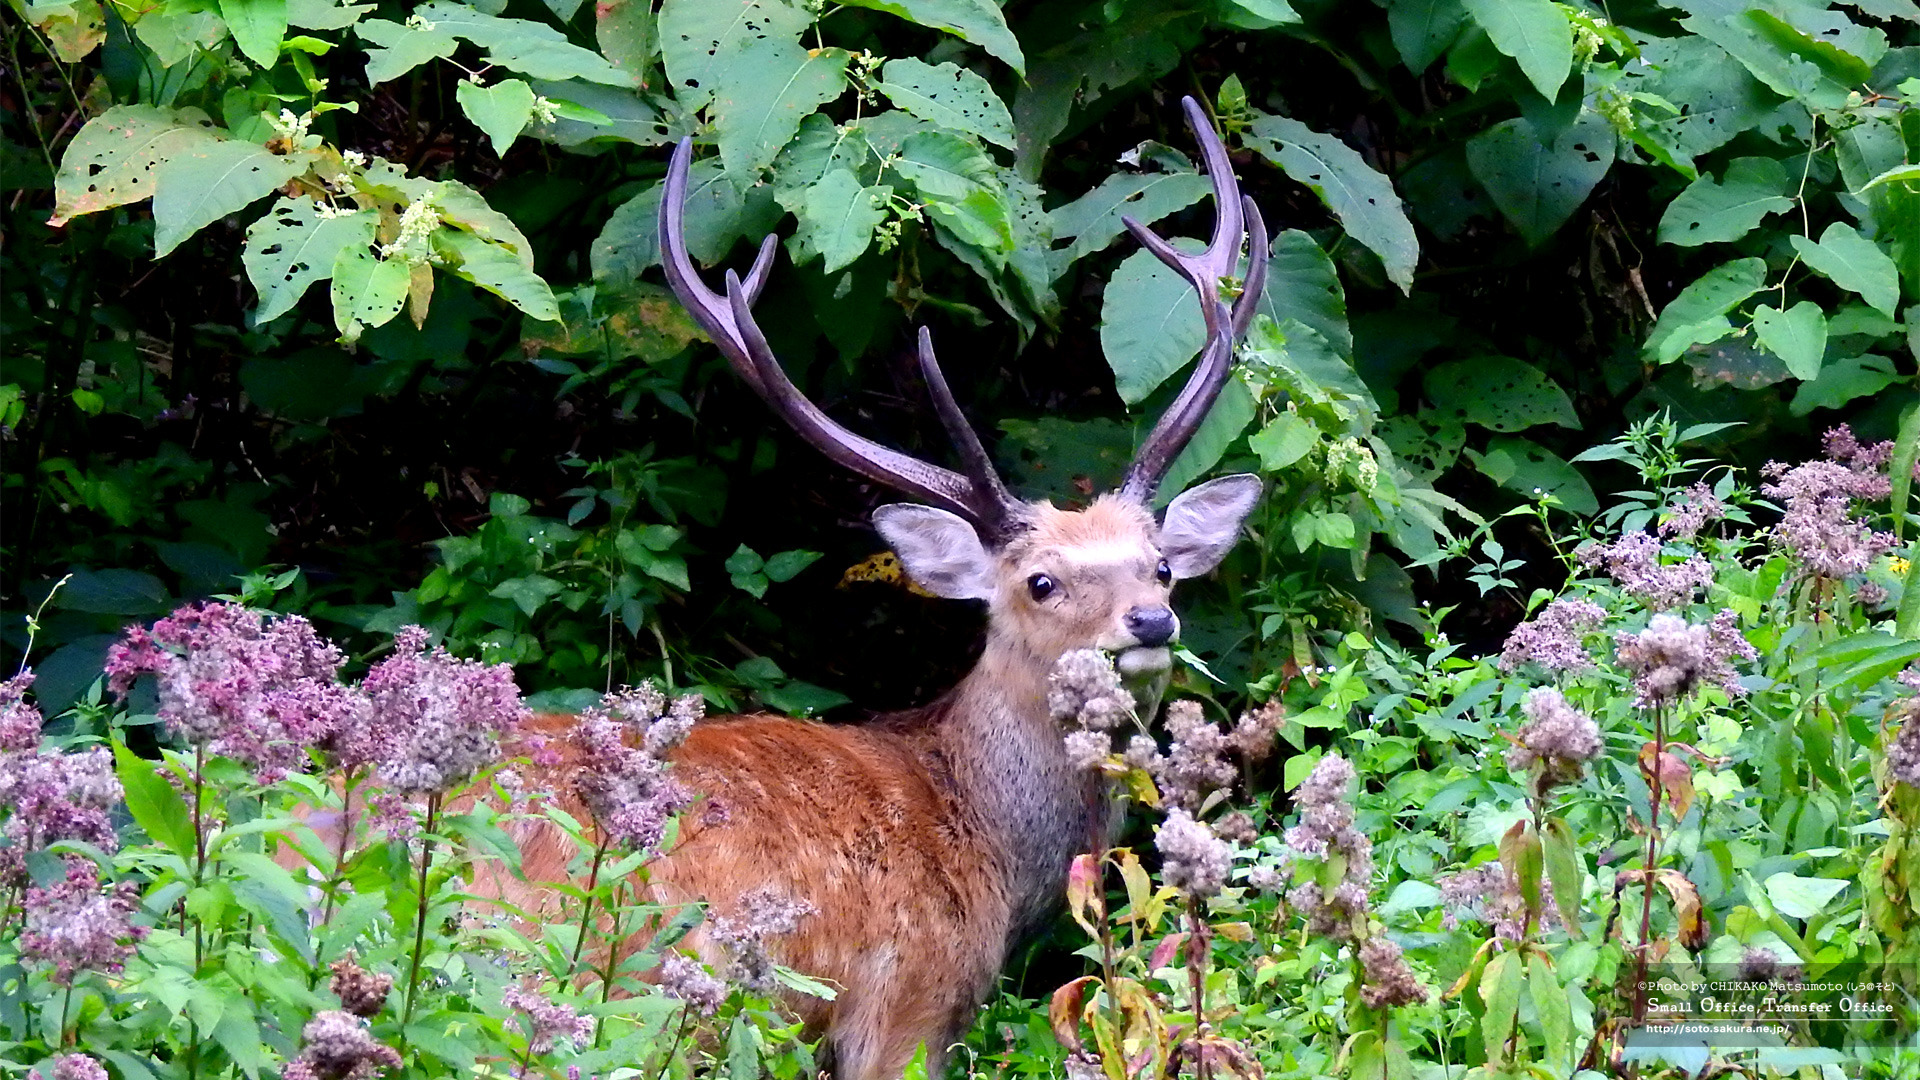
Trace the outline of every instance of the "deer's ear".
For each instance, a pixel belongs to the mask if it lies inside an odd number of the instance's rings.
[[[1237,474],[1216,479],[1182,493],[1169,504],[1160,528],[1161,551],[1176,578],[1192,578],[1210,572],[1237,541],[1241,524],[1258,500],[1262,489],[1261,479],[1253,474]]]
[[[913,581],[935,595],[953,599],[984,599],[992,597],[994,563],[972,525],[952,512],[914,504],[888,504],[875,509],[873,516],[875,526],[899,558]]]

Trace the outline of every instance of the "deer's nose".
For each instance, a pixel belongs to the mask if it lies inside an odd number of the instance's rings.
[[[1165,606],[1141,607],[1131,608],[1123,618],[1124,625],[1142,646],[1161,646],[1171,640],[1177,628],[1177,621],[1172,611]]]

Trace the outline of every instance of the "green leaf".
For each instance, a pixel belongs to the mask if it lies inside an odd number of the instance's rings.
[[[534,574],[509,579],[494,587],[488,594],[493,597],[510,600],[527,616],[532,617],[539,608],[562,592],[565,587],[559,582],[543,575]]]
[[[1734,160],[1718,183],[1707,175],[1699,178],[1669,204],[1659,224],[1659,241],[1682,246],[1737,240],[1759,225],[1765,217],[1791,209],[1795,203],[1788,195],[1795,189],[1784,167],[1774,159],[1753,157]]]
[[[1920,182],[1920,164],[1904,164],[1889,169],[1877,175],[1861,189],[1861,193],[1884,184],[1893,183],[1908,184]]]
[[[1576,940],[1583,936],[1580,918],[1582,910],[1581,902],[1585,873],[1584,863],[1571,829],[1563,818],[1547,817],[1543,836],[1543,859],[1553,898],[1566,931]]]
[[[1469,169],[1485,188],[1500,212],[1518,229],[1529,245],[1537,246],[1549,238],[1573,214],[1607,172],[1614,158],[1616,136],[1607,121],[1595,113],[1585,113],[1548,146],[1539,140],[1531,123],[1523,118],[1507,120],[1470,139],[1465,147]]]
[[[742,2],[716,3],[711,0],[663,0],[658,16],[660,47],[667,74],[677,100],[689,112],[704,108],[712,101],[715,89],[727,81],[741,51],[750,44],[763,41],[779,41],[797,45],[803,32],[814,23],[813,16],[804,7],[779,0],[746,0]]]
[[[383,260],[366,248],[344,247],[336,258],[332,271],[331,293],[336,326],[345,340],[356,341],[362,329],[383,325],[397,315],[406,300],[410,279],[410,268],[405,262]]]
[[[1690,177],[1694,159],[1721,146],[1773,114],[1779,100],[1726,51],[1705,38],[1690,36],[1648,39],[1641,46],[1642,66],[1629,67],[1628,76],[1616,85],[1630,92],[1655,95],[1684,111],[1677,115],[1655,110],[1636,114],[1636,134],[1648,143],[1663,148]]]
[[[911,135],[902,142],[898,157],[890,165],[891,169],[910,182],[925,200],[961,201],[976,191],[994,183],[994,166],[981,147],[962,138],[943,132],[925,131]]]
[[[115,742],[112,746],[116,761],[116,773],[123,787],[128,812],[149,837],[183,859],[192,859],[196,849],[196,839],[188,810],[180,794],[159,774],[152,763],[136,755],[122,744]]]
[[[1102,301],[1101,343],[1122,401],[1132,406],[1141,402],[1162,382],[1193,359],[1205,341],[1204,325],[1190,285],[1148,251],[1140,250],[1125,258],[1108,282]],[[1198,244],[1187,240],[1179,245],[1194,250]]]
[[[1343,288],[1332,260],[1310,234],[1299,230],[1287,230],[1273,238],[1267,272],[1267,282],[1258,309],[1279,324],[1291,318],[1315,329],[1342,358],[1352,358],[1353,340],[1347,319]]]
[[[882,70],[882,80],[874,87],[900,109],[951,131],[971,134],[1011,150],[1015,145],[1013,121],[1007,108],[983,77],[951,62],[932,66],[916,58],[891,59]]]
[[[63,155],[55,179],[55,213],[48,223],[57,227],[77,216],[146,199],[154,195],[157,166],[188,149],[217,141],[219,136],[204,114],[195,109],[173,110],[143,105],[115,106],[87,122],[76,134]]]
[[[1849,86],[1865,84],[1873,78],[1873,62],[1887,49],[1884,34],[1880,37],[1877,50],[1870,59],[1855,55],[1831,41],[1816,38],[1768,11],[1753,8],[1745,13],[1746,19],[1762,38],[1781,50],[1813,64],[1826,76],[1839,84]]]
[[[847,5],[885,12],[925,27],[950,33],[981,48],[1010,66],[1018,74],[1025,75],[1025,60],[1018,42],[997,5],[990,0],[846,0]]]
[[[1479,991],[1485,1004],[1485,1011],[1481,1018],[1481,1031],[1486,1059],[1490,1063],[1504,1060],[1507,1041],[1512,1033],[1517,1016],[1521,992],[1525,979],[1522,956],[1516,952],[1502,952],[1490,959],[1481,975]]]
[[[367,49],[366,75],[370,84],[377,85],[405,74],[420,65],[436,59],[451,57],[458,47],[458,39],[447,30],[422,26],[409,26],[385,20],[372,19],[361,22],[353,28],[358,36],[381,47]]]
[[[1597,499],[1591,487],[1578,469],[1553,452],[1527,439],[1510,436],[1497,436],[1490,440],[1484,453],[1470,449],[1466,451],[1479,470],[1504,488],[1516,492],[1531,501],[1541,494],[1552,494],[1564,509],[1576,515],[1591,515],[1600,511]]]
[[[1500,52],[1515,59],[1531,83],[1549,101],[1555,100],[1572,67],[1574,34],[1565,12],[1551,0],[1464,0],[1466,9]]]
[[[1306,456],[1321,440],[1321,431],[1312,422],[1291,411],[1282,411],[1257,433],[1249,438],[1249,448],[1260,457],[1262,471],[1276,473]]]
[[[1802,386],[1791,403],[1790,411],[1793,416],[1804,416],[1817,408],[1837,408],[1853,400],[1878,394],[1888,386],[1903,381],[1892,361],[1880,356],[1869,354],[1839,359],[1823,366],[1817,379]]]
[[[1125,232],[1122,216],[1130,217],[1144,225],[1150,225],[1175,212],[1199,202],[1211,192],[1211,183],[1197,172],[1112,174],[1083,196],[1050,212],[1055,238],[1073,240],[1069,247],[1053,256],[1057,274],[1085,255],[1104,249]]]
[[[766,38],[743,45],[727,67],[712,104],[721,157],[729,176],[738,184],[753,184],[797,131],[803,118],[841,94],[846,84],[844,70],[850,58],[844,50],[832,49],[811,52],[785,40]]]
[[[1699,338],[1698,328],[1720,318],[1765,286],[1766,261],[1755,257],[1730,261],[1710,271],[1691,283],[1663,309],[1647,339],[1645,351],[1661,363],[1670,363]]]
[[[1256,417],[1258,409],[1251,393],[1242,380],[1233,379],[1228,382],[1187,445],[1169,466],[1162,481],[1155,503],[1162,506],[1213,468]]]
[[[52,604],[57,609],[98,614],[139,615],[163,612],[170,606],[168,590],[159,579],[146,572],[127,569],[112,568],[95,571],[75,570],[65,586],[53,595]]]
[[[1828,332],[1826,319],[1820,307],[1812,301],[1801,301],[1785,312],[1767,305],[1758,306],[1753,313],[1752,325],[1760,344],[1783,361],[1794,378],[1810,381],[1818,376],[1826,347]]]
[[[1485,356],[1446,363],[1428,371],[1423,384],[1436,413],[1445,418],[1474,423],[1497,432],[1513,432],[1550,422],[1575,429],[1581,426],[1570,400],[1562,389],[1538,369],[1515,358],[1503,356]]]
[[[153,207],[155,258],[164,256],[199,229],[270,194],[309,169],[312,161],[306,152],[277,156],[258,144],[233,140],[199,140],[171,154],[156,170]]]
[[[777,553],[765,561],[764,571],[767,577],[777,583],[783,583],[790,580],[823,556],[824,553],[797,549]]]
[[[925,205],[930,219],[943,233],[960,241],[984,258],[985,264],[995,273],[1004,268],[1013,245],[1010,208],[1003,193],[996,189],[978,188],[957,201],[943,197],[929,197]],[[997,279],[983,272],[990,287],[997,286]]]
[[[1541,1030],[1548,1063],[1554,1076],[1571,1074],[1574,1031],[1569,997],[1547,956],[1539,952],[1530,952],[1528,956],[1528,989]]]
[[[462,110],[471,122],[489,137],[497,156],[504,157],[511,145],[524,129],[532,117],[536,94],[524,80],[510,79],[485,87],[464,78],[456,86],[456,98]]]
[[[1422,74],[1457,38],[1466,20],[1466,12],[1461,0],[1392,0],[1388,9],[1388,21],[1392,39],[1404,63],[1416,75]]]
[[[1382,260],[1390,280],[1409,292],[1418,254],[1418,241],[1399,198],[1388,179],[1368,165],[1359,154],[1334,137],[1317,133],[1289,117],[1262,115],[1254,119],[1248,145],[1281,167],[1292,179],[1312,189],[1334,213],[1347,233],[1373,251]]]
[[[1891,318],[1896,316],[1899,297],[1898,269],[1890,256],[1872,242],[1862,237],[1853,226],[1835,221],[1827,227],[1817,243],[1798,235],[1789,236],[1794,249],[1808,266],[1842,288],[1859,294],[1869,305]]]
[[[629,73],[644,88],[659,44],[655,15],[650,0],[603,0],[596,5],[595,40],[600,52],[617,67]]]
[[[1850,882],[1844,879],[1808,878],[1785,872],[1770,875],[1764,883],[1767,899],[1779,913],[1788,917],[1805,920],[1822,914],[1835,898],[1845,891]]]
[[[613,66],[597,53],[570,43],[563,33],[539,21],[496,17],[452,0],[436,0],[415,10],[414,14],[434,27],[431,33],[448,34],[465,39],[487,51],[486,62],[505,67],[537,79],[550,80],[582,79],[599,84],[625,87],[634,85],[634,76]]]
[[[378,216],[373,210],[359,210],[325,216],[316,200],[304,197],[282,197],[267,213],[248,227],[243,257],[248,276],[261,298],[252,320],[259,326],[291,310],[313,283],[329,277],[341,252],[350,248],[367,248],[373,243]]]
[[[288,26],[287,0],[220,0],[219,9],[240,51],[261,68],[271,68],[278,57]]]
[[[873,231],[885,218],[892,191],[888,185],[863,187],[852,173],[843,168],[830,173],[810,189],[794,240],[796,263],[817,253],[824,258],[823,272],[832,273],[854,262],[869,246]]]
[[[506,300],[535,320],[552,323],[561,317],[550,287],[514,251],[469,232],[443,228],[432,234],[436,253],[451,257],[446,269],[463,279],[469,281]]]

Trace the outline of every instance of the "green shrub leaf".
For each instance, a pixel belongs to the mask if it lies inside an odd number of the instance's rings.
[[[1008,109],[982,76],[950,62],[933,66],[917,59],[907,58],[890,60],[882,69],[883,79],[874,87],[901,110],[952,131],[974,135],[1011,150],[1014,146],[1014,125]]]
[[[841,94],[846,84],[844,70],[850,58],[843,49],[809,51],[785,40],[769,38],[748,42],[732,57],[712,104],[721,157],[729,176],[738,184],[752,184],[798,130],[802,118]]]
[[[1281,167],[1292,179],[1312,189],[1334,213],[1349,234],[1373,251],[1385,266],[1389,278],[1405,292],[1409,290],[1418,256],[1418,241],[1399,198],[1388,179],[1373,169],[1360,155],[1335,138],[1315,132],[1288,117],[1262,115],[1254,120],[1248,145]]]
[[[1739,239],[1759,225],[1767,216],[1791,209],[1795,203],[1787,195],[1795,189],[1783,165],[1770,158],[1739,158],[1730,164],[1721,182],[1703,175],[1670,203],[1659,224],[1659,241],[1685,247]]]
[[[525,80],[509,79],[485,88],[470,80],[463,79],[456,85],[456,98],[464,114],[488,136],[497,156],[504,157],[513,142],[525,128],[532,116],[535,94]]]
[[[219,0],[219,10],[241,52],[261,68],[271,68],[278,57],[288,26],[287,0]]]
[[[1467,12],[1486,33],[1496,49],[1515,60],[1531,83],[1549,101],[1555,100],[1571,69],[1573,56],[1573,35],[1571,26],[1562,8],[1551,0],[1464,0]]]
[[[893,189],[885,185],[863,187],[850,171],[839,169],[830,173],[809,190],[799,229],[794,238],[796,261],[818,254],[825,260],[824,272],[831,273],[850,264],[862,254],[870,244],[874,228],[884,220]]]
[[[315,200],[302,197],[284,197],[248,228],[243,263],[261,301],[253,316],[256,324],[266,323],[290,310],[313,283],[329,277],[341,252],[350,248],[368,248],[373,242],[378,215],[372,211],[353,211],[326,215]]]
[[[1760,344],[1780,358],[1792,376],[1802,380],[1811,380],[1818,376],[1826,348],[1828,333],[1827,322],[1819,306],[1811,301],[1802,301],[1783,311],[1763,304],[1754,310],[1752,325]]]
[[[1897,267],[1891,258],[1875,244],[1861,236],[1855,228],[1842,222],[1834,222],[1827,227],[1817,243],[1798,235],[1789,237],[1794,249],[1808,266],[1843,288],[1859,294],[1870,306],[1891,318],[1896,316],[1900,292]]]
[[[715,88],[724,84],[741,51],[752,42],[777,41],[797,45],[801,35],[814,21],[804,7],[779,0],[747,0],[741,3],[715,3],[710,0],[664,0],[658,12],[660,47],[668,78],[679,102],[689,111],[703,108],[712,101]]]
[[[1547,145],[1539,139],[1532,124],[1524,118],[1505,121],[1470,139],[1465,146],[1469,169],[1487,190],[1495,205],[1531,246],[1543,243],[1576,211],[1613,163],[1616,139],[1612,128],[1604,118],[1588,112]]]
[[[1477,424],[1497,432],[1514,432],[1549,422],[1577,430],[1581,425],[1566,392],[1538,369],[1518,359],[1495,355],[1450,362],[1431,369],[1425,377],[1425,390],[1437,414],[1444,418]]]
[[[846,0],[848,6],[866,8],[891,14],[925,27],[950,33],[981,48],[1010,66],[1017,73],[1025,75],[1025,58],[998,5],[989,0]]]

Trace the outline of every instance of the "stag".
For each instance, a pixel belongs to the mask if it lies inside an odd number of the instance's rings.
[[[1069,861],[1111,833],[1116,804],[1103,779],[1071,764],[1046,702],[1049,672],[1063,652],[1090,647],[1108,650],[1148,716],[1166,687],[1178,622],[1168,603],[1172,583],[1210,572],[1231,547],[1261,488],[1250,474],[1218,478],[1177,496],[1157,522],[1151,509],[1159,482],[1231,377],[1235,343],[1254,314],[1267,262],[1267,237],[1253,201],[1241,197],[1224,148],[1193,99],[1183,103],[1212,180],[1217,218],[1210,247],[1188,255],[1129,219],[1131,234],[1192,284],[1202,302],[1208,341],[1190,380],[1142,444],[1118,489],[1077,510],[1012,496],[949,390],[924,327],[918,334],[918,359],[927,388],[964,471],[956,472],[871,442],[830,419],[790,382],[751,314],[772,267],[776,238],[767,236],[745,280],[728,269],[722,296],[703,284],[686,250],[683,217],[692,147],[684,139],[673,154],[660,211],[663,259],[670,286],[745,382],[794,430],[835,462],[920,501],[878,507],[872,521],[915,582],[943,598],[986,600],[989,614],[984,652],[961,683],[928,705],[859,724],[831,724],[767,715],[716,718],[697,725],[673,758],[677,776],[727,809],[725,822],[684,822],[681,843],[652,866],[650,889],[661,903],[709,902],[719,914],[747,891],[770,885],[815,909],[779,946],[781,962],[838,986],[836,999],[796,998],[788,1005],[825,1037],[832,1073],[841,1080],[897,1078],[922,1045],[934,1076],[992,988],[1011,947],[1048,920],[1062,899]],[[528,859],[528,880],[565,877],[561,844]],[[1230,308],[1221,295],[1240,262],[1247,241],[1245,281]]]

